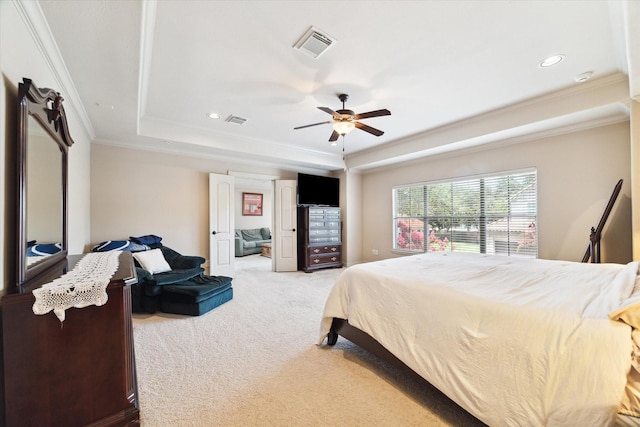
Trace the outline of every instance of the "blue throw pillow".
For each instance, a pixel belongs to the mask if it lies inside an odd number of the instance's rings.
[[[136,237],[130,236],[130,240],[135,243],[137,243],[143,245],[148,245],[157,244],[161,242],[162,239],[163,238],[155,235],[143,235],[145,236]]]
[[[125,250],[133,252],[146,251],[150,249],[149,245],[144,245],[136,243],[131,241],[129,245]]]
[[[100,243],[92,248],[92,252],[103,252],[115,250],[129,250],[130,242],[127,240],[111,240]]]
[[[52,244],[35,244],[28,247],[27,252],[27,257],[42,256],[51,255],[59,252],[62,250],[61,243],[54,243],[56,244],[50,243]]]

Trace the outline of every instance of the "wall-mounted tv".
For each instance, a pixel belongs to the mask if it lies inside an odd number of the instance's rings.
[[[339,178],[320,176],[298,173],[298,205],[333,206],[339,206]]]

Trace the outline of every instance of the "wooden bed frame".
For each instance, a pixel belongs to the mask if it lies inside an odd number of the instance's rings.
[[[327,336],[327,341],[328,345],[335,345],[339,336],[341,336],[383,360],[406,372],[419,376],[420,375],[410,368],[403,362],[390,352],[381,344],[367,333],[349,324],[346,319],[333,318],[331,329]]]
[[[620,179],[615,186],[613,191],[600,219],[597,227],[591,227],[590,237],[590,241],[582,258],[581,262],[586,263],[586,262],[597,263],[601,263],[601,256],[600,245],[601,235],[607,220],[612,210],[616,200],[621,190],[624,179]]]

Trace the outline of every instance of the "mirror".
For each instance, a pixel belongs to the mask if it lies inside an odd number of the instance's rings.
[[[51,89],[38,89],[29,78],[19,85],[18,141],[17,158],[17,268],[15,292],[26,292],[34,280],[45,273],[53,266],[66,259],[67,251],[67,180],[68,148],[74,143],[70,137],[60,94]]]

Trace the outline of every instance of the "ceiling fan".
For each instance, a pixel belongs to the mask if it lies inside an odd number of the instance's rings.
[[[327,107],[319,107],[317,108],[333,116],[333,120],[296,127],[295,126],[294,130],[325,124],[333,123],[333,131],[328,141],[334,143],[340,135],[344,136],[356,127],[362,130],[378,137],[384,134],[384,132],[359,122],[358,120],[375,117],[389,115],[391,114],[389,110],[383,109],[357,114],[351,110],[345,109],[345,103],[348,98],[348,94],[339,94],[338,97],[342,104],[342,109],[334,111]]]

